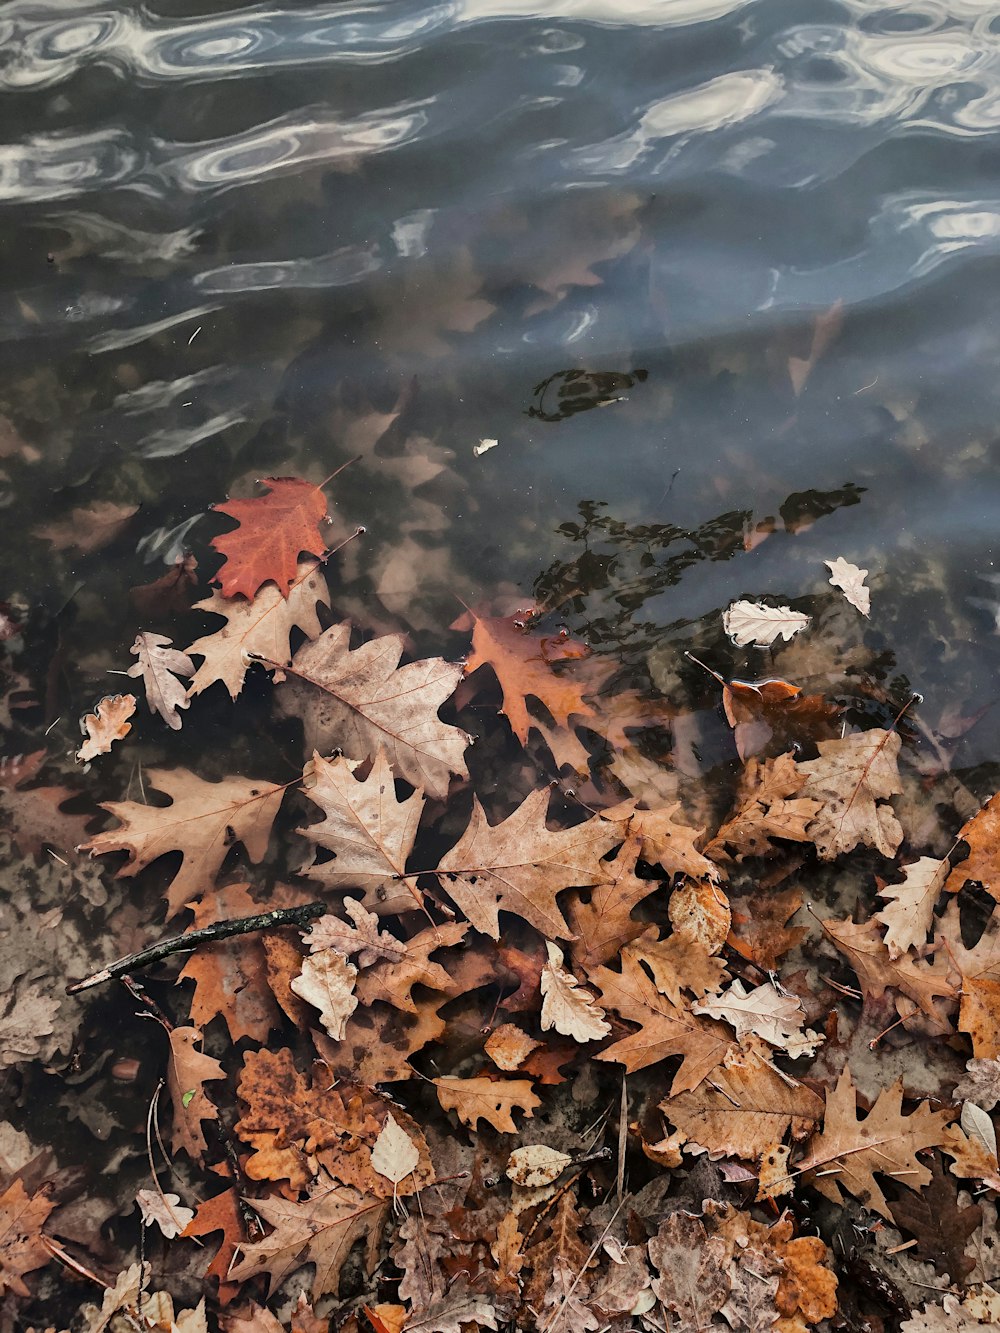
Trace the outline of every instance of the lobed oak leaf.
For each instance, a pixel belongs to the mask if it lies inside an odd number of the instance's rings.
[[[709,955],[717,954],[725,944],[731,925],[731,912],[727,896],[716,884],[699,881],[688,881],[675,889],[671,895],[668,906],[668,914],[675,936]]]
[[[992,1110],[1000,1099],[1000,1061],[994,1058],[973,1058],[967,1061],[965,1078],[956,1086],[953,1096],[955,1100],[967,1100],[973,1102],[986,1111]]]
[[[301,872],[331,889],[357,887],[365,890],[364,904],[370,910],[384,915],[406,911],[418,905],[419,898],[409,881],[401,879],[414,843],[424,803],[423,791],[419,788],[402,801],[397,798],[393,773],[383,749],[379,748],[368,777],[360,780],[353,775],[357,764],[341,756],[331,761],[315,753],[307,769],[306,796],[324,812],[323,821],[296,830],[311,842],[333,853],[333,859],[309,865]]]
[[[156,1225],[166,1239],[172,1239],[182,1233],[194,1218],[194,1211],[181,1205],[180,1196],[173,1193],[164,1193],[156,1190],[140,1189],[135,1196],[140,1210],[144,1226]]]
[[[213,538],[211,546],[226,558],[214,579],[227,599],[240,595],[252,600],[264,583],[273,582],[285,597],[296,578],[299,558],[303,552],[319,557],[327,547],[322,531],[327,521],[327,500],[319,488],[300,478],[269,478],[263,484],[269,488],[263,496],[217,504],[212,509],[236,521],[237,528]]]
[[[472,651],[465,664],[465,675],[470,675],[484,665],[491,667],[500,685],[503,698],[502,710],[520,744],[525,745],[531,728],[539,724],[528,712],[525,700],[529,696],[541,702],[559,727],[568,727],[572,716],[590,717],[595,711],[584,699],[585,685],[570,675],[557,673],[552,667],[551,636],[536,635],[525,625],[525,616],[482,617],[469,610],[472,626]]]
[[[262,660],[275,674],[275,680],[285,679],[281,671],[289,662],[291,631],[297,627],[309,638],[315,638],[322,631],[316,607],[329,605],[329,592],[325,579],[315,561],[300,563],[296,581],[286,596],[272,583],[265,584],[250,602],[229,600],[217,593],[195,604],[195,608],[223,618],[227,624],[193,642],[186,651],[204,659],[192,678],[187,694],[196,696],[219,680],[225,684],[233,701],[241,694],[248,670],[255,660]]]
[[[387,1205],[384,1200],[367,1197],[351,1187],[322,1182],[303,1202],[273,1198],[254,1200],[254,1208],[274,1230],[264,1241],[242,1245],[243,1257],[230,1272],[231,1279],[240,1283],[263,1272],[269,1275],[269,1291],[276,1289],[290,1273],[307,1263],[315,1265],[311,1290],[315,1299],[326,1293],[338,1294],[341,1270],[356,1242],[365,1236],[368,1240],[368,1269],[374,1266],[374,1248],[380,1235]]]
[[[802,613],[792,611],[788,606],[774,607],[743,600],[732,603],[723,616],[723,630],[737,646],[770,646],[778,638],[788,641],[810,623],[811,617]]]
[[[602,1322],[582,1300],[581,1295],[586,1289],[581,1287],[578,1273],[574,1272],[564,1258],[558,1257],[553,1265],[551,1285],[545,1295],[544,1303],[552,1312],[545,1314],[540,1322],[546,1333],[592,1333],[600,1327]]]
[[[39,1056],[44,1038],[55,1032],[55,1020],[61,1002],[37,982],[20,976],[0,1002],[0,1070]]]
[[[673,1002],[658,991],[636,959],[626,950],[622,956],[622,973],[616,973],[603,966],[590,970],[589,977],[602,992],[602,1002],[628,1020],[640,1025],[640,1031],[625,1037],[597,1054],[596,1060],[621,1062],[631,1074],[676,1054],[684,1057],[672,1084],[672,1094],[695,1088],[723,1060],[731,1043],[722,1025],[696,1016],[687,1008]]]
[[[543,998],[541,1013],[541,1026],[544,1031],[553,1029],[581,1043],[599,1040],[610,1033],[611,1028],[593,997],[583,988],[577,978],[563,966],[564,958],[562,950],[546,940],[548,960],[541,973],[541,991]]]
[[[405,1324],[406,1333],[459,1333],[463,1327],[471,1326],[475,1329],[484,1328],[497,1330],[497,1311],[492,1302],[482,1294],[470,1290],[466,1278],[459,1278],[442,1298],[428,1306],[410,1315]]]
[[[0,1295],[9,1290],[18,1296],[29,1297],[31,1293],[24,1279],[27,1274],[44,1266],[49,1262],[51,1255],[42,1238],[42,1228],[56,1204],[42,1190],[30,1196],[21,1178],[15,1178],[0,1197]]]
[[[418,984],[434,990],[452,992],[453,977],[447,968],[429,959],[433,952],[460,944],[470,928],[467,922],[447,922],[427,927],[405,941],[397,941],[399,952],[396,957],[388,957],[364,970],[358,979],[357,992],[360,1001],[367,1005],[382,1000],[405,1012],[416,1013],[417,1007],[411,989]]]
[[[401,635],[387,635],[350,650],[350,625],[346,622],[331,627],[314,641],[303,645],[295,655],[290,679],[279,691],[281,713],[302,718],[308,748],[325,752],[340,749],[351,760],[373,759],[382,748],[393,768],[413,786],[441,799],[446,795],[451,775],[469,776],[463,755],[469,740],[464,732],[440,720],[438,710],[462,679],[462,667],[439,658],[424,659],[398,666],[405,642]]]
[[[641,840],[641,858],[652,865],[659,865],[668,876],[685,875],[692,879],[716,882],[721,878],[720,869],[698,849],[704,835],[704,830],[690,826],[677,816],[682,806],[678,800],[652,809],[637,809],[631,815],[630,832]]]
[[[192,677],[196,668],[187,654],[171,647],[172,640],[161,634],[141,631],[137,636],[130,651],[138,658],[126,674],[133,678],[142,678],[150,711],[158,714],[171,729],[179,730],[183,724],[179,711],[190,707],[190,700],[180,678]]]
[[[571,828],[552,832],[544,823],[549,797],[547,790],[536,790],[510,815],[498,825],[490,825],[478,798],[474,798],[471,820],[461,839],[441,860],[435,872],[452,898],[476,929],[496,940],[500,939],[499,912],[503,910],[519,915],[547,937],[569,939],[573,936],[556,903],[558,893],[567,888],[597,885],[611,877],[609,869],[600,859],[624,838],[622,825],[595,816]]]
[[[834,560],[824,560],[831,573],[829,583],[843,592],[848,602],[867,617],[870,613],[870,590],[864,586],[864,581],[870,571],[862,569],[839,556]]]
[[[956,841],[968,845],[969,855],[952,868],[945,885],[947,893],[957,893],[968,883],[980,884],[1000,902],[1000,792],[989,799],[980,811],[964,824]]]
[[[808,779],[802,793],[805,798],[821,801],[821,810],[809,825],[808,838],[815,843],[820,859],[831,860],[861,844],[875,848],[884,856],[893,856],[902,842],[903,832],[888,800],[903,790],[896,764],[901,744],[898,733],[876,728],[835,740],[818,742],[819,758],[798,765],[799,772]]]
[[[358,968],[365,968],[385,958],[397,961],[406,955],[405,945],[387,932],[379,930],[379,919],[374,913],[368,912],[358,900],[346,899],[343,905],[344,915],[351,918],[350,923],[332,913],[319,917],[311,926],[304,940],[312,953],[334,948],[346,958],[356,954]]]
[[[528,1119],[542,1102],[534,1093],[531,1080],[521,1079],[495,1081],[486,1077],[465,1078],[446,1076],[431,1080],[437,1088],[439,1101],[445,1111],[455,1111],[461,1121],[475,1132],[480,1118],[485,1119],[500,1133],[517,1133],[512,1115],[513,1110],[521,1110]]]
[[[584,1224],[572,1190],[565,1190],[559,1196],[555,1207],[548,1218],[545,1232],[525,1251],[525,1260],[532,1273],[526,1285],[524,1295],[526,1305],[530,1308],[540,1309],[550,1283],[550,1276],[557,1261],[564,1261],[574,1272],[583,1273],[591,1263],[590,1247],[584,1239]]]
[[[948,977],[948,969],[917,962],[906,956],[892,961],[875,919],[861,924],[852,922],[849,918],[841,922],[830,920],[822,922],[824,930],[840,952],[844,954],[857,974],[860,986],[866,998],[879,999],[890,986],[909,996],[931,1019],[941,1019],[934,1002],[936,998],[953,999],[956,992]]]
[[[685,990],[699,997],[716,992],[727,976],[724,960],[709,953],[704,945],[676,931],[665,939],[658,939],[658,928],[653,925],[623,950],[630,958],[647,965],[658,990],[676,1005],[681,1005],[681,991]]]
[[[997,1059],[1000,1055],[1000,914],[993,912],[973,949],[966,949],[961,935],[960,916],[957,900],[952,899],[938,926],[938,940],[944,944],[951,966],[950,977],[956,979],[960,987],[961,998],[958,1021],[958,1028],[971,1036],[974,1056],[979,1059]]]
[[[443,1002],[439,996],[436,1001],[418,1004],[416,1015],[412,1018],[387,1005],[373,1004],[354,1013],[347,1024],[343,1040],[336,1043],[318,1032],[313,1034],[318,1053],[338,1076],[353,1079],[370,1086],[410,1079],[415,1074],[409,1058],[429,1043],[438,1040],[447,1027],[437,1010]]]
[[[910,1115],[902,1115],[903,1079],[882,1090],[864,1121],[858,1122],[856,1094],[849,1067],[845,1066],[834,1089],[827,1092],[825,1120],[822,1131],[811,1140],[806,1158],[798,1164],[799,1171],[810,1174],[810,1184],[835,1204],[842,1204],[844,1190],[891,1222],[892,1218],[887,1201],[874,1177],[876,1173],[889,1175],[895,1183],[916,1191],[931,1182],[931,1171],[917,1160],[917,1152],[942,1144],[954,1113],[949,1110],[932,1112],[925,1101]]]
[[[204,1088],[205,1082],[225,1078],[225,1071],[219,1062],[194,1048],[203,1040],[201,1030],[192,1026],[174,1028],[168,1035],[170,1050],[167,1073],[167,1085],[173,1108],[172,1146],[175,1152],[182,1149],[196,1162],[201,1162],[207,1146],[201,1121],[218,1119],[218,1109],[209,1099]]]
[[[779,1143],[790,1130],[793,1138],[802,1138],[816,1127],[823,1113],[823,1104],[820,1098],[805,1086],[777,1073],[771,1065],[751,1051],[731,1058],[707,1077],[697,1088],[671,1097],[660,1104],[660,1108],[688,1141],[715,1156],[729,1155],[756,1161],[773,1145]]]
[[[130,858],[118,871],[118,877],[131,877],[169,851],[181,851],[182,863],[167,891],[168,917],[177,914],[189,900],[199,897],[214,880],[234,841],[242,842],[252,862],[259,862],[266,853],[271,828],[286,787],[237,776],[209,783],[185,768],[170,770],[150,769],[146,776],[152,787],[172,798],[169,807],[151,806],[131,801],[101,803],[121,823],[119,828],[100,833],[78,849],[94,856],[124,849]]]
[[[303,959],[300,976],[291,981],[291,990],[319,1011],[321,1021],[328,1034],[336,1041],[342,1040],[345,1034],[347,1021],[357,1007],[358,999],[354,992],[355,981],[359,970],[335,949],[327,949]]]
[[[178,983],[193,979],[195,986],[188,1017],[195,1026],[203,1026],[217,1016],[224,1018],[233,1043],[246,1036],[263,1044],[272,1028],[279,1026],[281,1017],[267,981],[267,966],[261,934],[252,934],[201,944],[191,955],[177,979]],[[216,922],[250,916],[260,912],[261,908],[250,896],[248,884],[238,883],[217,888],[189,906],[195,915],[191,930],[201,929]]]
[[[873,918],[887,928],[884,939],[891,958],[895,959],[912,948],[925,945],[933,922],[935,906],[940,896],[950,869],[949,863],[932,857],[921,857],[917,861],[902,868],[904,877],[903,883],[898,885],[884,885],[879,888],[879,896],[890,901]]]
[[[131,723],[127,720],[135,713],[136,701],[132,694],[107,695],[98,702],[93,713],[86,714],[82,720],[87,738],[75,756],[79,762],[89,762],[99,755],[109,753],[114,742],[124,738],[131,730]]]
[[[575,964],[585,969],[613,958],[621,948],[644,929],[643,923],[632,920],[631,909],[662,887],[659,881],[639,878],[635,873],[635,866],[642,847],[641,839],[631,832],[614,859],[606,863],[609,879],[592,887],[586,900],[577,892],[570,901],[567,913],[574,936],[572,951]]]
[[[218,1279],[218,1302],[225,1307],[239,1292],[239,1285],[227,1280],[232,1259],[243,1240],[243,1221],[240,1213],[238,1192],[233,1186],[218,1194],[207,1199],[197,1206],[192,1219],[181,1234],[183,1238],[198,1238],[221,1231],[223,1239],[203,1275]]]
[[[809,933],[806,926],[788,928],[787,923],[801,909],[803,898],[800,888],[793,887],[777,893],[759,893],[731,903],[732,925],[727,943],[734,951],[766,972],[773,972],[784,955],[799,944]]]
[[[742,861],[746,858],[773,855],[776,841],[805,842],[811,840],[807,829],[823,808],[822,801],[799,794],[806,784],[807,777],[790,753],[766,761],[750,760],[745,767],[730,815],[706,849],[706,854],[718,861]]]
[[[734,1027],[737,1039],[741,1041],[751,1033],[794,1058],[815,1053],[823,1038],[811,1030],[802,1031],[804,1010],[798,997],[782,991],[770,980],[748,992],[741,981],[737,978],[726,992],[706,998],[692,1006],[692,1012],[727,1021]]]
[[[1000,1300],[992,1289],[987,1288],[967,1293],[961,1298],[951,1293],[945,1293],[940,1303],[928,1301],[915,1313],[900,1324],[900,1333],[978,1333],[985,1325],[996,1326],[1000,1319]]]

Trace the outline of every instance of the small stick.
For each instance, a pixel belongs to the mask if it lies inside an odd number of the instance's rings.
[[[302,906],[275,909],[267,913],[218,922],[183,935],[167,939],[120,959],[80,981],[67,987],[67,993],[74,994],[131,972],[179,952],[190,952],[199,944],[288,925],[302,926],[326,913],[328,909],[327,904],[317,901]]]

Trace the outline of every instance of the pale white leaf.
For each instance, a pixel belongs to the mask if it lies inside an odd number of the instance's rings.
[[[692,1006],[693,1012],[731,1023],[739,1040],[752,1033],[792,1056],[813,1055],[823,1038],[812,1030],[802,1030],[804,1011],[798,997],[781,993],[772,982],[765,983],[748,992],[739,980],[735,980],[727,991],[719,995],[709,996]]]
[[[924,945],[933,920],[934,909],[950,870],[949,862],[930,857],[923,857],[903,868],[904,882],[898,885],[886,885],[878,891],[880,896],[891,901],[875,915],[875,919],[887,927],[885,942],[893,961],[913,946]]]
[[[807,626],[811,619],[808,615],[793,611],[788,606],[773,607],[747,601],[739,601],[732,604],[723,615],[724,630],[737,646],[769,646],[779,637],[787,641]]]
[[[563,951],[557,946],[546,940],[548,960],[542,970],[540,983],[543,1000],[541,1011],[541,1025],[544,1031],[553,1029],[582,1043],[602,1038],[610,1033],[611,1029],[605,1018],[604,1012],[591,995],[563,965]]]
[[[140,1189],[135,1196],[145,1225],[157,1225],[167,1239],[171,1239],[182,1233],[194,1217],[194,1211],[181,1205],[180,1197],[173,1193],[161,1193],[155,1190]]]
[[[487,438],[483,438],[473,448],[473,452],[474,456],[479,457],[494,448],[498,447],[499,443],[498,439]]]
[[[357,1007],[358,1001],[353,988],[359,970],[336,950],[331,948],[311,955],[303,960],[301,974],[290,982],[291,989],[320,1012],[321,1021],[328,1034],[335,1040],[341,1041],[345,1034],[347,1020]]]
[[[825,563],[831,571],[830,584],[842,591],[846,599],[865,616],[870,616],[870,590],[863,585],[869,571],[847,562],[843,557],[837,557],[834,561],[826,560]]]
[[[371,1151],[371,1163],[374,1170],[396,1185],[415,1170],[419,1161],[419,1149],[390,1113],[387,1118]]]

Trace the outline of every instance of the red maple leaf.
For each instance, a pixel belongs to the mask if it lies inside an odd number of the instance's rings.
[[[244,596],[251,600],[265,582],[274,581],[285,597],[296,578],[299,555],[302,551],[319,557],[326,551],[326,543],[321,533],[326,518],[327,500],[319,488],[299,478],[270,478],[264,483],[269,489],[266,495],[246,500],[232,500],[212,507],[238,522],[238,527],[213,539],[211,545],[226,558],[215,579],[225,597]]]

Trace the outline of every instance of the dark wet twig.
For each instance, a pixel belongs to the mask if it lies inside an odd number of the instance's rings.
[[[317,901],[299,906],[275,909],[266,913],[218,922],[182,935],[169,938],[123,958],[67,987],[67,993],[74,994],[149,965],[175,953],[190,952],[200,944],[289,925],[302,926],[324,914],[328,909],[325,903]]]

